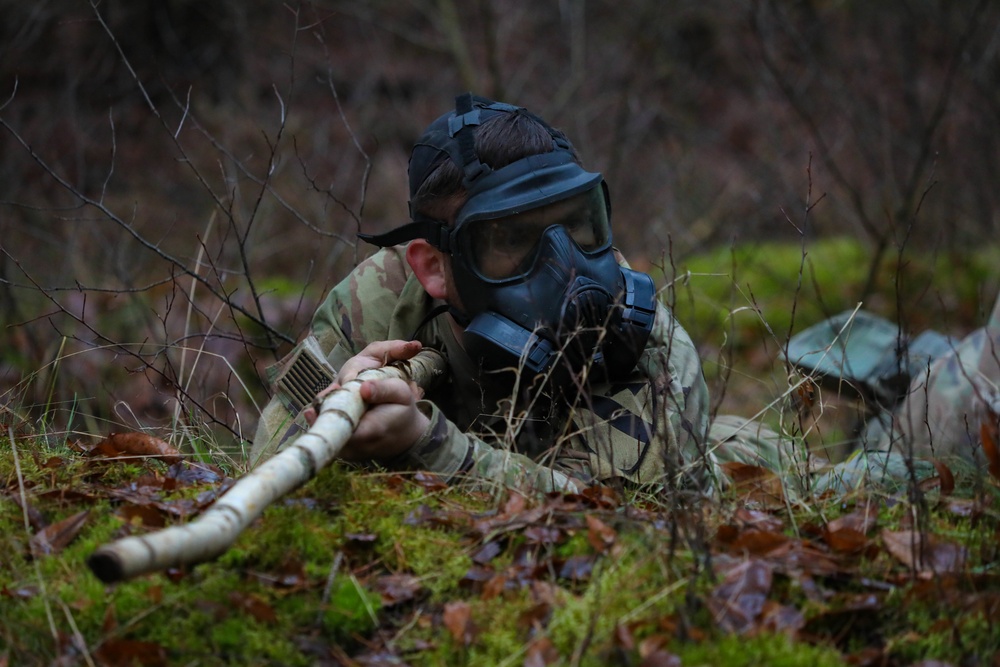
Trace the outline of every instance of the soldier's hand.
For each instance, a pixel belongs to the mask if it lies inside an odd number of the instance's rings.
[[[365,370],[383,367],[394,361],[408,360],[417,354],[422,348],[422,344],[418,341],[388,340],[390,341],[378,341],[370,344],[357,355],[345,362],[338,374],[338,382],[342,385],[352,380],[360,373]]]
[[[429,419],[417,407],[416,403],[423,395],[422,389],[414,383],[396,379],[363,382],[360,391],[361,398],[369,405],[352,437],[341,452],[341,458],[351,461],[388,460],[401,454],[414,444],[429,426]]]
[[[415,406],[424,393],[418,385],[397,379],[364,382],[360,388],[360,396],[369,406],[353,435],[341,452],[341,458],[352,461],[373,460],[388,460],[404,452],[423,434],[429,424],[429,419]],[[372,343],[341,367],[337,382],[318,394],[317,401],[366,370],[384,366],[394,361],[412,358],[423,347],[419,341],[392,340]],[[316,410],[312,407],[306,407],[304,416],[310,427],[316,420]]]

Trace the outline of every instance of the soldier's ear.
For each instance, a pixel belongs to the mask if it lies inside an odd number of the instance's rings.
[[[444,254],[424,239],[414,239],[408,245],[406,251],[406,258],[415,275],[428,294],[434,299],[448,300],[448,267]]]

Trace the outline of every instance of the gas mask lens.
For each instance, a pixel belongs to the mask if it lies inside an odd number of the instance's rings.
[[[570,198],[517,214],[499,218],[473,221],[466,224],[463,231],[467,236],[468,248],[474,269],[484,278],[491,280],[504,280],[517,278],[529,273],[537,255],[541,240],[546,230],[559,224],[583,252],[588,253],[603,250],[610,241],[610,225],[602,187],[598,187]]]

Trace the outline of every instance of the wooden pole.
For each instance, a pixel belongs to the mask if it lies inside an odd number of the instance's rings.
[[[353,433],[366,409],[359,392],[363,381],[397,378],[415,382],[422,387],[428,387],[446,372],[446,362],[440,353],[425,349],[411,359],[378,369],[365,371],[323,400],[319,416],[311,428],[287,447],[240,479],[201,516],[187,524],[174,526],[142,536],[130,536],[100,547],[88,559],[88,565],[97,577],[107,583],[122,581],[144,574],[169,568],[192,565],[216,558],[227,550],[246,527],[262,514],[267,506],[308,481],[334,460]]]

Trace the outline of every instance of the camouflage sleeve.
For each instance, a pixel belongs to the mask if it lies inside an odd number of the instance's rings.
[[[412,276],[402,248],[390,248],[381,251],[360,263],[348,276],[332,289],[314,314],[310,334],[282,359],[267,370],[268,380],[274,395],[261,413],[249,457],[251,467],[271,456],[295,435],[304,431],[306,425],[301,415],[303,402],[292,397],[281,385],[280,379],[304,349],[310,347],[318,351],[318,362],[329,370],[334,377],[343,364],[372,341],[409,337],[422,316],[419,284]]]
[[[539,492],[560,491],[580,491],[588,485],[587,480],[572,476],[566,471],[543,465],[522,454],[492,445],[470,433],[463,432],[431,401],[421,401],[417,404],[430,420],[430,426],[420,439],[405,453],[390,466],[432,471],[453,482],[468,478],[475,482],[489,481],[505,487]]]

